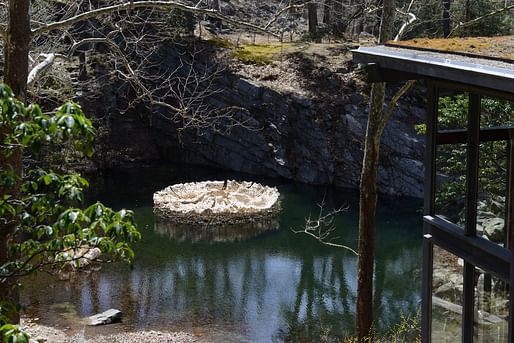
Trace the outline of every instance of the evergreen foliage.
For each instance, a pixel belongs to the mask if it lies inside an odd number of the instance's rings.
[[[115,211],[98,202],[85,208],[81,205],[84,199],[83,190],[88,186],[88,182],[78,174],[62,175],[56,172],[33,167],[26,168],[21,180],[16,172],[3,163],[0,170],[0,219],[1,225],[14,227],[8,234],[8,260],[0,263],[0,287],[6,287],[21,276],[41,270],[61,268],[68,263],[76,268],[80,267],[81,259],[75,254],[78,249],[88,249],[98,248],[103,253],[130,262],[135,255],[130,245],[140,239],[140,234],[135,225],[132,211],[126,210]],[[37,158],[39,151],[44,147],[67,141],[86,156],[91,156],[93,152],[94,129],[77,104],[70,102],[63,105],[52,115],[43,113],[38,105],[25,105],[16,98],[8,86],[0,84],[0,122],[1,134],[0,159],[4,159],[21,150],[25,157]],[[0,341],[9,342],[26,342],[29,336],[22,332],[18,326],[9,323],[13,312],[18,313],[21,305],[9,303],[4,299],[0,299]]]

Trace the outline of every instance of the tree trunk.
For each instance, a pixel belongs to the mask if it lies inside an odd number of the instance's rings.
[[[9,85],[20,100],[25,101],[28,75],[28,55],[31,36],[29,11],[30,5],[30,0],[10,0],[8,4],[8,19],[6,36],[4,44],[4,82]],[[22,158],[20,150],[15,150],[11,155],[6,155],[4,150],[0,150],[0,165],[2,170],[15,172],[14,173],[18,179],[13,189],[9,189],[9,193],[14,195],[14,199],[19,198],[20,194],[20,182],[22,174]],[[16,218],[11,218],[7,217],[5,222],[0,222],[0,266],[9,261],[8,250],[9,240],[12,236],[13,231],[16,226]],[[6,301],[16,305],[19,301],[19,291],[16,285],[16,280],[10,278],[6,281],[2,280],[0,284],[0,301]],[[0,137],[1,141],[13,129],[8,126],[0,126]],[[19,314],[16,310],[8,314],[13,323],[19,323]],[[0,193],[4,193],[4,190],[0,189]]]
[[[326,0],[324,1],[323,10],[323,23],[329,26],[331,25],[332,7],[332,0]]]
[[[220,13],[221,13],[221,8],[220,1],[218,0],[213,0],[211,8],[215,10]],[[219,30],[222,29],[222,23],[221,19],[217,18],[213,18],[210,20],[214,23],[215,27]]]
[[[334,27],[335,32],[339,35],[343,35],[348,27],[348,23],[345,24],[343,20],[343,16],[344,10],[343,1],[341,0],[334,0],[333,3],[333,9],[332,14],[333,18],[332,20],[334,24],[335,29]]]
[[[308,11],[308,22],[309,34],[311,38],[312,39],[316,41],[318,40],[317,33],[318,20],[317,5],[316,3],[310,2],[307,7]]]
[[[446,37],[445,38],[449,36],[451,32],[450,21],[450,16],[451,0],[442,0],[443,4],[442,24],[443,32],[443,37]]]
[[[30,0],[10,0],[8,6],[8,23],[5,46],[4,47],[4,82],[9,85],[18,98],[24,101],[26,98],[26,92],[28,73],[28,55],[31,36],[29,11],[30,5]]]
[[[372,85],[369,115],[367,127],[363,164],[361,173],[360,190],[359,222],[358,269],[358,283],[356,317],[357,329],[357,335],[360,341],[364,341],[365,337],[371,334],[371,330],[373,319],[373,287],[374,237],[373,233],[375,222],[375,215],[377,198],[376,185],[379,155],[379,148],[381,136],[381,132],[378,132],[377,124],[380,123],[385,92],[385,83],[377,83]]]
[[[465,3],[465,11],[464,16],[465,22],[467,22],[471,20],[471,15],[470,0],[466,0]]]
[[[87,68],[87,60],[86,51],[80,51],[79,54],[79,71],[78,80],[81,81],[87,81],[88,77]]]
[[[357,335],[360,342],[364,342],[366,337],[370,336],[373,320],[373,279],[374,245],[373,236],[377,198],[376,182],[378,171],[380,147],[380,142],[387,118],[383,114],[383,108],[385,92],[385,83],[374,83],[372,87],[370,101],[369,112],[360,185],[359,223],[358,268],[358,283],[356,317]],[[384,0],[379,38],[379,42],[383,43],[392,37],[395,11],[395,0]]]

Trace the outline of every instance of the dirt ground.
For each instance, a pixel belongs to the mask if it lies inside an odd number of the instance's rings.
[[[201,338],[191,334],[183,332],[142,331],[117,333],[106,335],[97,335],[93,337],[86,337],[84,330],[78,333],[70,335],[63,330],[38,324],[36,320],[24,318],[21,324],[31,336],[31,341],[38,343],[127,343],[191,343],[202,342]]]

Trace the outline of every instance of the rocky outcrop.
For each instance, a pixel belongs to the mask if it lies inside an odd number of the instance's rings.
[[[280,67],[268,66],[276,69],[275,73],[253,78],[229,69],[214,83],[217,93],[208,100],[213,107],[236,106],[247,109],[237,114],[247,127],[234,127],[227,134],[211,130],[183,130],[178,138],[176,126],[155,113],[151,113],[152,127],[145,121],[138,118],[143,113],[118,115],[114,109],[109,116],[107,126],[112,129],[108,138],[109,152],[100,154],[104,163],[110,163],[118,157],[126,161],[145,160],[163,160],[209,166],[264,176],[284,178],[311,184],[329,184],[341,187],[358,188],[367,117],[367,85],[355,78],[347,64],[339,68],[328,68],[321,62],[298,55],[288,56],[288,62],[292,69],[280,71]],[[383,150],[379,175],[379,191],[391,195],[421,197],[423,185],[423,163],[424,138],[416,134],[413,126],[424,121],[424,112],[420,97],[411,96],[403,100],[386,127],[383,139]],[[282,74],[295,74],[298,80],[294,87],[273,87],[267,80],[280,78]],[[122,99],[118,99],[115,106],[109,103],[111,109],[123,108]],[[260,71],[254,71],[252,75],[258,75]]]
[[[236,79],[231,87],[224,88],[223,100],[224,104],[234,104],[248,109],[252,118],[256,120],[252,128],[237,127],[231,130],[230,135],[209,132],[199,137],[185,133],[183,137],[183,148],[180,154],[181,160],[189,163],[206,164],[237,171],[274,177],[281,177],[307,183],[324,184],[334,183],[335,163],[330,150],[327,134],[322,122],[314,120],[315,110],[313,102],[309,98],[298,96],[287,96],[244,79]]]
[[[200,136],[186,132],[182,137],[182,145],[172,158],[178,158],[181,162],[213,166],[236,171],[273,177],[281,177],[309,184],[331,184],[341,187],[355,188],[359,184],[362,153],[367,117],[367,99],[360,95],[337,94],[347,103],[327,111],[327,99],[313,99],[303,96],[277,92],[254,81],[237,79],[223,87],[223,94],[216,100],[228,105],[237,105],[248,109],[254,122],[252,129],[235,127],[228,136],[210,131]],[[423,121],[424,109],[407,103],[395,112],[386,128],[383,140],[383,153],[379,175],[379,188],[381,192],[394,195],[421,197],[423,189],[423,163],[424,137],[417,135],[413,124]],[[171,150],[165,147],[160,150]]]

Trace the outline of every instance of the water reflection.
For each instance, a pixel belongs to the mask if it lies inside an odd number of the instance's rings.
[[[124,323],[118,325],[125,329],[148,328],[200,331],[211,341],[228,342],[319,341],[323,335],[342,336],[353,331],[356,290],[356,256],[336,248],[324,247],[307,236],[295,235],[289,228],[300,226],[309,212],[316,210],[316,204],[324,198],[328,206],[338,207],[347,202],[351,210],[337,218],[337,233],[342,242],[355,246],[357,236],[356,199],[354,195],[312,187],[290,184],[279,186],[284,198],[279,228],[242,241],[240,232],[230,233],[223,238],[217,234],[206,237],[154,223],[151,202],[152,187],[132,201],[137,204],[136,215],[143,230],[143,240],[136,250],[137,259],[132,270],[123,265],[105,265],[100,271],[80,276],[69,282],[56,282],[46,275],[40,275],[26,286],[25,299],[35,315],[47,324],[71,325],[72,318],[83,317],[113,307],[121,309],[125,314]],[[376,237],[375,312],[378,331],[397,322],[402,313],[411,314],[419,308],[421,251],[420,246],[421,223],[414,203],[397,201],[379,210]],[[107,195],[114,194],[107,180],[104,186]],[[157,182],[153,188],[158,189],[162,186]],[[54,306],[61,303],[60,309]]]
[[[223,242],[234,242],[249,239],[258,236],[264,232],[278,230],[280,225],[278,219],[268,219],[264,221],[256,221],[244,224],[208,225],[187,225],[155,218],[154,230],[161,235],[166,236],[179,242],[189,241],[192,242],[208,242],[212,243]]]

